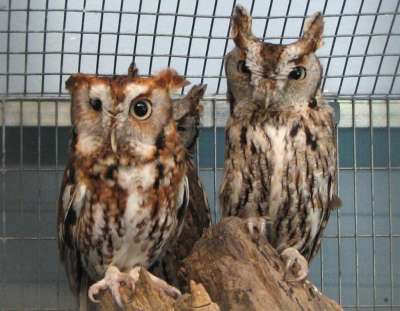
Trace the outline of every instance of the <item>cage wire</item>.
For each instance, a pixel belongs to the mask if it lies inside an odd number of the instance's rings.
[[[224,128],[229,111],[225,96],[226,86],[222,58],[234,46],[229,38],[230,18],[236,1],[228,0],[197,1],[166,0],[162,1],[122,0],[0,0],[0,118],[1,122],[0,213],[0,310],[71,310],[77,307],[69,291],[64,271],[58,260],[55,226],[57,200],[62,172],[68,156],[68,138],[70,130],[69,99],[63,84],[69,75],[78,72],[101,74],[124,74],[132,60],[136,62],[141,74],[149,74],[170,65],[192,82],[208,84],[196,157],[199,172],[208,193],[214,221],[219,219],[217,196],[223,168]],[[332,215],[318,256],[312,263],[311,278],[322,291],[343,305],[346,310],[400,310],[400,169],[400,33],[399,0],[295,0],[239,1],[252,12],[255,35],[271,42],[289,43],[299,37],[304,25],[304,17],[321,10],[325,17],[324,46],[317,52],[324,67],[323,91],[327,98],[337,109],[338,133],[339,193],[344,206]]]

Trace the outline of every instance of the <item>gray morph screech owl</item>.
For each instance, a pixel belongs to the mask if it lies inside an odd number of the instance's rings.
[[[248,219],[249,230],[253,233],[257,230],[266,237],[286,262],[286,269],[291,270],[296,261],[301,269],[295,273],[297,281],[304,279],[308,273],[308,264],[318,251],[323,232],[328,220],[332,209],[340,205],[340,201],[335,194],[337,178],[336,149],[335,129],[332,109],[324,100],[319,91],[322,74],[320,62],[314,53],[321,44],[323,29],[323,17],[318,13],[313,15],[306,23],[303,36],[296,42],[286,45],[265,43],[254,36],[251,30],[251,18],[243,7],[236,6],[231,34],[236,46],[226,57],[225,65],[228,84],[228,98],[230,102],[231,111],[226,128],[225,159],[224,176],[220,194],[220,200],[223,216],[237,216]]]
[[[72,95],[71,115],[73,130],[70,156],[65,172],[59,201],[58,220],[58,239],[61,258],[66,268],[70,286],[81,298],[87,296],[87,286],[96,281],[89,289],[89,297],[95,302],[94,296],[102,289],[109,288],[118,304],[122,304],[118,286],[123,282],[134,288],[139,274],[140,266],[148,267],[154,263],[177,236],[182,226],[188,204],[187,152],[179,135],[173,115],[173,105],[169,93],[188,83],[174,71],[167,69],[154,76],[145,78],[132,75],[111,77],[102,77],[80,74],[72,75],[65,84]],[[179,295],[179,291],[153,275],[152,280],[170,295]]]

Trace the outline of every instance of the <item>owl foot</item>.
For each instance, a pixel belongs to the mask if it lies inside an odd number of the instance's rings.
[[[310,281],[306,280],[305,281],[305,285],[311,286],[310,287],[313,292],[313,294],[315,294],[321,296],[322,296],[322,292],[313,284]]]
[[[123,306],[122,300],[120,292],[120,287],[124,284],[134,290],[137,279],[135,279],[129,274],[120,272],[118,268],[114,266],[110,266],[106,271],[104,278],[90,286],[88,291],[88,295],[91,301],[95,303],[99,302],[95,297],[100,291],[108,289],[110,290],[113,297],[117,304],[122,308]]]
[[[285,280],[289,282],[298,282],[303,281],[307,277],[309,269],[308,268],[308,263],[304,256],[300,254],[298,250],[292,247],[289,247],[282,251],[280,255],[282,259],[285,263]],[[295,276],[295,278],[289,278],[287,274],[291,274]]]
[[[267,225],[268,223],[268,218],[264,217],[250,217],[246,219],[247,223],[247,227],[250,234],[253,239],[258,240],[260,236],[266,236]]]
[[[176,288],[168,284],[168,283],[161,279],[150,273],[148,273],[152,282],[158,289],[162,291],[167,295],[175,299],[176,299],[182,295],[180,291]],[[139,276],[141,267],[136,267],[131,270],[130,270],[129,274],[132,278],[137,279],[139,279]]]
[[[124,285],[128,286],[134,292],[136,285],[137,280],[138,282],[141,267],[136,267],[130,270],[129,273],[124,273],[120,272],[118,268],[114,266],[110,266],[107,270],[103,279],[99,281],[94,284],[89,288],[88,295],[91,301],[95,303],[99,302],[95,297],[100,291],[108,289],[110,290],[113,297],[117,304],[123,309],[123,304],[120,292],[120,287]],[[166,294],[171,297],[175,299],[181,296],[181,292],[176,288],[170,285],[163,280],[149,273],[150,278],[157,288],[161,290]]]

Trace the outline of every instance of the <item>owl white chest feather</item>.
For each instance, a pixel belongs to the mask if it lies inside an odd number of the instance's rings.
[[[118,184],[124,189],[130,191],[135,189],[140,185],[144,191],[154,184],[155,178],[157,177],[156,172],[156,168],[155,163],[150,163],[139,167],[123,167],[119,168],[118,173]]]
[[[135,169],[122,169],[118,179],[120,186],[127,190],[128,194],[124,213],[121,220],[122,230],[122,235],[113,223],[108,224],[108,228],[113,247],[112,253],[110,253],[108,240],[103,240],[104,230],[106,223],[110,219],[104,216],[105,211],[104,204],[98,203],[93,205],[93,233],[91,237],[91,243],[97,248],[91,248],[88,253],[86,268],[93,278],[103,275],[110,263],[116,266],[122,271],[127,271],[136,266],[140,265],[148,268],[162,253],[167,243],[178,234],[180,227],[178,229],[177,208],[182,206],[184,197],[188,186],[186,176],[177,186],[177,196],[175,201],[163,200],[158,201],[158,213],[156,218],[152,217],[153,208],[151,204],[148,204],[151,198],[144,193],[146,188],[152,187],[156,178],[152,165],[150,165],[142,171]],[[99,255],[99,251],[104,255],[111,255],[111,262],[102,259]],[[176,207],[170,206],[175,203]]]
[[[314,208],[312,200],[316,200],[316,198],[312,198],[311,193],[322,192],[326,193],[328,186],[326,177],[318,167],[310,166],[309,171],[304,164],[293,160],[301,154],[306,157],[306,150],[308,149],[306,135],[303,129],[299,129],[297,134],[293,138],[290,133],[291,129],[291,125],[297,122],[298,118],[287,120],[288,127],[286,124],[278,127],[267,124],[264,128],[265,133],[270,142],[270,149],[268,161],[273,164],[270,178],[269,213],[269,217],[274,221],[283,221],[278,219],[279,210],[283,208],[287,202],[287,195],[291,197],[289,202],[291,202],[291,213],[294,215],[298,213],[297,203],[293,204],[294,200],[298,200],[300,195],[302,198],[302,205],[306,212],[306,225],[310,230],[308,238],[305,236],[297,242],[294,246],[300,249],[306,244],[306,239],[312,240],[316,237],[321,226],[322,213],[327,212],[320,208]],[[295,172],[299,174],[301,181],[298,190],[298,194],[287,194],[287,187],[293,187]],[[308,113],[301,106],[294,112],[304,120],[308,120]],[[307,122],[314,136],[327,130],[323,128],[314,128],[312,122]],[[309,181],[309,174],[312,173],[313,179],[312,187]],[[290,219],[288,218],[283,220],[285,224]],[[300,186],[304,184],[312,188]],[[285,244],[286,235],[282,241]],[[287,174],[293,178],[289,180]],[[304,201],[307,197],[308,201]]]
[[[284,164],[287,158],[285,142],[285,137],[287,134],[287,127],[275,127],[267,124],[264,129],[268,136],[270,140],[270,144],[272,147],[271,157],[272,157],[269,161],[274,164],[273,167],[273,171],[271,175],[270,194],[269,208],[271,218],[274,219],[282,203],[283,198],[280,194],[282,193],[282,184],[281,180],[285,170]]]
[[[149,262],[149,250],[154,246],[161,234],[163,234],[163,242],[159,245],[159,249],[155,251],[157,255],[161,253],[164,245],[176,228],[177,221],[175,210],[168,207],[171,202],[163,201],[158,202],[159,206],[159,212],[156,220],[152,220],[151,214],[152,210],[148,205],[149,198],[146,194],[146,190],[153,186],[157,177],[156,167],[155,163],[150,163],[138,168],[123,168],[119,170],[118,177],[118,182],[121,187],[126,190],[128,194],[125,211],[123,218],[123,223],[125,228],[125,232],[122,238],[121,247],[114,253],[112,262],[122,270],[126,270],[138,265],[148,266],[152,262]],[[178,185],[177,201],[176,202],[177,206],[181,203],[184,191],[184,180]],[[158,220],[158,230],[165,222],[165,226],[171,228],[167,231],[161,232],[159,230],[152,233],[152,239],[149,239],[150,231]],[[162,183],[169,183],[169,177],[165,176]]]
[[[258,120],[253,118],[254,114],[246,111],[235,111],[239,117],[230,119],[227,131],[227,139],[228,157],[225,163],[225,175],[221,193],[223,216],[237,215],[241,217],[266,216],[270,218],[272,224],[268,239],[278,249],[282,249],[290,245],[304,252],[308,257],[312,255],[314,240],[318,239],[329,215],[329,194],[331,195],[335,178],[335,148],[333,132],[329,126],[331,121],[330,108],[321,102],[317,110],[311,110],[307,103],[299,103],[293,108],[282,110],[280,115],[274,109],[272,114]]]
[[[151,211],[149,208],[143,208],[146,199],[144,193],[154,182],[156,177],[155,166],[152,162],[151,164],[143,165],[140,169],[135,167],[131,168],[120,168],[118,175],[118,183],[128,194],[125,210],[123,217],[123,222],[126,229],[120,249],[114,253],[113,259],[113,263],[121,269],[132,267],[139,264],[145,266],[147,259],[147,247],[144,247],[145,240],[144,237],[148,234],[149,224],[144,224],[143,238],[134,240],[139,234],[140,228],[139,224],[145,219],[149,219]],[[138,187],[142,188],[140,191]]]

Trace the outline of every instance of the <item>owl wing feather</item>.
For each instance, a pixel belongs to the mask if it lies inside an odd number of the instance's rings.
[[[210,212],[206,195],[203,187],[201,183],[195,166],[191,159],[187,159],[187,182],[185,190],[186,193],[178,210],[178,225],[179,231],[175,238],[170,242],[170,246],[166,247],[165,255],[152,266],[150,270],[153,273],[179,288],[183,287],[185,283],[178,276],[180,270],[182,266],[183,259],[187,257],[191,252],[194,244],[202,235],[204,231],[210,226],[211,220]]]
[[[60,260],[64,263],[67,273],[68,281],[71,288],[74,293],[79,294],[81,287],[81,282],[84,273],[85,273],[80,260],[80,253],[75,242],[78,228],[78,213],[83,206],[85,201],[86,191],[83,191],[79,188],[74,179],[74,169],[70,161],[65,170],[58,205],[58,243],[60,254]]]
[[[322,209],[322,213],[321,215],[319,228],[315,238],[312,246],[308,254],[307,259],[309,263],[312,260],[318,252],[320,248],[321,242],[323,235],[331,214],[332,210],[339,208],[342,204],[341,200],[336,193],[337,177],[336,168],[335,172],[329,176],[328,187],[328,203],[326,207]],[[333,160],[336,161],[336,159]]]
[[[340,198],[336,195],[333,195],[333,196],[329,203],[328,204],[327,208],[322,209],[322,213],[320,219],[320,223],[317,234],[316,235],[311,248],[307,254],[306,253],[307,260],[309,263],[313,259],[318,252],[320,248],[321,244],[321,242],[325,229],[330,217],[332,210],[335,209],[339,208],[341,206],[341,202]]]
[[[184,179],[184,185],[183,194],[181,198],[181,200],[179,200],[177,205],[178,207],[177,217],[180,224],[184,219],[185,218],[188,207],[190,194],[189,191],[189,185],[187,176],[185,176]]]
[[[324,231],[329,219],[331,213],[331,209],[327,208],[322,210],[321,218],[320,219],[320,223],[317,234],[312,242],[312,246],[307,254],[305,254],[307,260],[309,263],[313,259],[320,249],[321,241]]]
[[[339,208],[342,204],[340,199],[336,193],[337,191],[337,179],[336,156],[336,152],[326,161],[331,163],[335,166],[335,170],[329,174],[327,184],[327,203],[321,211],[320,222],[317,233],[315,237],[311,247],[306,255],[308,262],[312,260],[318,252],[320,248],[323,235],[331,214],[332,210]],[[331,123],[333,127],[333,115],[332,117]],[[332,140],[335,141],[336,137]]]

